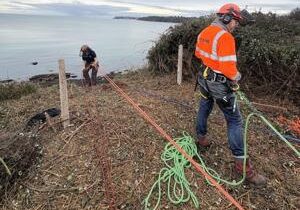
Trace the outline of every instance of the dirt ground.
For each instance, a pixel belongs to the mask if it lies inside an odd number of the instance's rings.
[[[165,166],[160,158],[167,141],[157,133],[155,129],[141,118],[133,108],[106,83],[89,89],[71,82],[69,86],[69,95],[71,126],[63,130],[58,118],[53,118],[50,122],[26,129],[26,123],[30,117],[43,110],[60,106],[58,85],[54,85],[46,88],[39,88],[37,93],[17,100],[2,102],[0,108],[1,143],[0,148],[0,155],[11,170],[13,176],[8,176],[2,164],[0,168],[0,181],[1,209],[111,209],[145,209],[143,202],[157,178],[159,171]],[[283,210],[300,209],[300,162],[293,151],[289,149],[283,141],[270,132],[257,118],[250,126],[248,139],[249,151],[253,164],[257,170],[268,177],[268,185],[263,188],[256,188],[246,183],[234,188],[222,185],[246,209],[278,209]],[[115,76],[114,81],[173,138],[180,137],[183,131],[195,136],[195,122],[198,99],[194,94],[194,81],[185,81],[182,86],[176,85],[176,75],[153,76],[143,70]],[[212,147],[202,155],[206,163],[224,178],[229,180],[238,179],[233,170],[233,159],[228,148],[225,120],[216,106],[209,120],[209,137],[213,143]],[[186,171],[192,189],[200,203],[200,209],[236,209],[215,188],[207,184],[202,176],[192,167]],[[278,115],[294,116],[299,114],[299,109],[284,101],[265,98],[255,98],[255,102],[281,107],[287,110],[261,106],[268,119],[274,120]],[[172,204],[166,196],[167,184],[162,184],[163,194],[159,209],[178,209],[187,210],[196,209],[191,201],[181,204]],[[250,112],[242,102],[241,109],[244,117]],[[156,189],[151,200],[154,204],[158,194]],[[300,144],[292,143],[299,151]]]

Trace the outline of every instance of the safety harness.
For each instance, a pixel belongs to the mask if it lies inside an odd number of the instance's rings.
[[[212,91],[211,91],[209,87],[208,82],[215,82],[220,83],[222,84],[230,90],[229,93],[224,94],[220,99],[227,103],[229,102],[231,97],[232,97],[234,92],[236,92],[239,88],[239,87],[238,83],[235,83],[230,80],[223,75],[224,74],[217,73],[209,68],[210,67],[205,67],[204,71],[201,71],[202,69],[199,71],[198,76],[195,87],[195,92],[199,83],[200,94],[202,98],[207,99],[213,97]],[[236,102],[236,97],[234,97],[233,108],[233,113],[236,109],[236,105],[237,101]],[[203,79],[202,86],[199,81],[200,80]]]

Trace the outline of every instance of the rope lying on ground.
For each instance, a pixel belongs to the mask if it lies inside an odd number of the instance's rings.
[[[156,92],[147,91],[144,89],[140,90],[136,90],[140,93],[145,96],[154,98],[164,102],[166,102],[181,106],[182,107],[197,112],[198,110],[186,101],[180,101],[174,98],[162,96],[159,94],[154,93]],[[269,107],[282,110],[287,111],[287,109],[282,107],[270,105],[268,104],[264,104],[253,102],[251,102],[251,104],[267,107]],[[298,143],[300,143],[300,139],[298,139],[292,136],[287,135],[283,135],[283,137],[290,141]],[[266,130],[272,135],[278,135],[272,130]],[[241,102],[249,104],[250,102],[247,102],[242,99],[243,100],[237,100],[237,102]],[[195,94],[195,97],[200,99],[201,95]],[[257,127],[257,129],[262,129],[259,127]],[[243,93],[243,98],[245,97]]]
[[[150,191],[144,201],[145,205],[145,209],[150,209],[151,205],[149,201],[155,188],[158,187],[158,196],[156,204],[154,210],[159,206],[161,198],[161,182],[166,182],[168,187],[167,192],[168,197],[171,202],[175,204],[183,203],[189,201],[191,198],[196,208],[199,208],[199,203],[195,195],[190,188],[190,184],[187,180],[185,174],[185,169],[191,167],[191,165],[182,155],[178,150],[169,143],[165,147],[163,152],[161,156],[162,161],[164,162],[166,166],[160,170],[159,176],[157,180],[153,185]],[[187,154],[193,157],[197,154],[197,149],[193,139],[191,137],[184,134],[184,137],[180,138],[174,139],[181,148],[187,152]],[[170,185],[173,184],[173,187]]]
[[[167,182],[167,194],[170,201],[175,204],[185,203],[192,199],[193,203],[197,209],[199,207],[199,203],[195,195],[190,188],[190,184],[187,180],[185,174],[185,169],[190,168],[191,164],[182,155],[175,147],[168,143],[165,147],[164,151],[161,157],[162,161],[165,163],[166,167],[162,168],[160,172],[157,181],[153,185],[150,191],[144,201],[145,205],[145,209],[149,209],[151,205],[149,201],[155,188],[158,187],[158,197],[155,205],[153,209],[154,210],[159,206],[161,198],[161,182]],[[239,185],[244,182],[246,175],[246,171],[244,167],[242,179],[237,182],[235,180],[231,181],[231,182],[220,178],[220,175],[216,171],[211,168],[207,167],[204,161],[198,153],[195,141],[191,136],[184,132],[182,137],[174,139],[179,146],[186,151],[187,154],[195,158],[197,158],[202,168],[212,177],[219,183],[222,182],[228,185],[235,186]],[[245,141],[244,146],[245,155],[247,155],[247,145]],[[209,184],[213,186],[213,184],[207,178],[206,180]],[[173,184],[173,187],[170,185]]]
[[[175,149],[195,167],[197,171],[202,173],[206,177],[207,181],[217,188],[227,199],[239,209],[243,209],[243,207],[229,194],[224,189],[218,182],[221,181],[225,182],[225,183],[233,185],[237,185],[243,182],[245,178],[246,159],[244,159],[243,170],[243,178],[238,182],[232,181],[234,182],[229,182],[225,180],[220,179],[220,177],[215,172],[211,170],[206,168],[200,167],[198,163],[194,161],[192,157],[179,145],[150,117],[120,88],[106,75],[103,75],[106,79],[120,94],[122,96],[138,111],[141,116],[155,127],[157,131],[173,145]],[[299,157],[299,152],[277,131],[279,134],[285,141],[296,153]],[[186,198],[184,199],[183,195],[178,196],[174,190],[175,196],[174,194],[175,198],[180,198],[180,200],[186,200]],[[166,172],[160,179],[164,180],[167,176],[165,175],[171,175],[175,172],[170,173]],[[254,112],[253,115],[249,115],[245,124],[249,123],[250,117],[254,115]],[[195,197],[189,194],[192,198],[194,202],[197,206],[197,201],[194,200]],[[244,145],[245,156],[246,154],[246,142]],[[180,172],[178,177],[185,177]],[[244,137],[244,141],[246,140],[246,136],[247,132],[245,132]],[[169,195],[174,202],[179,202],[172,199],[173,198]],[[265,119],[263,116],[259,116],[264,120]],[[266,120],[265,122],[270,126]],[[215,179],[218,179],[217,183]],[[186,188],[189,185],[185,185]],[[180,169],[181,172],[184,170]],[[188,190],[190,193],[192,191]],[[164,170],[160,172],[164,172]],[[159,186],[160,189],[160,183]],[[244,99],[245,101],[245,96]]]
[[[149,122],[162,136],[166,139],[184,156],[195,168],[198,172],[199,172],[223,194],[228,200],[240,210],[244,210],[244,209],[223,187],[207,173],[205,171],[201,166],[176,143],[152,118],[135,103],[126,93],[111,80],[108,76],[104,74],[103,76],[115,89],[119,94],[127,100],[127,102],[131,104],[145,120]]]
[[[196,197],[190,188],[190,184],[187,180],[185,176],[185,169],[190,168],[191,165],[169,142],[165,147],[164,151],[161,157],[166,166],[160,171],[159,176],[157,180],[153,185],[150,191],[144,201],[145,203],[145,209],[149,209],[151,205],[149,201],[155,188],[158,187],[158,197],[155,205],[153,209],[154,210],[159,206],[161,198],[161,182],[167,182],[167,194],[169,199],[172,203],[177,204],[184,203],[192,199],[193,203],[197,209],[199,207],[199,203]],[[237,182],[234,180],[230,182],[221,178],[219,174],[214,170],[206,166],[205,163],[198,153],[197,148],[195,144],[195,140],[190,136],[183,132],[183,137],[174,139],[179,146],[189,155],[193,157],[197,157],[202,168],[213,178],[218,181],[218,183],[222,182],[228,185],[237,186],[243,183],[246,177],[246,159],[244,159],[243,166],[243,175],[241,179]],[[247,158],[248,147],[247,149],[247,134],[250,121],[252,116],[258,116],[292,149],[299,157],[299,153],[295,147],[289,142],[272,126],[270,122],[265,119],[262,115],[251,103],[245,96],[240,90],[238,94],[241,99],[250,107],[253,112],[248,115],[245,125],[244,138],[243,137],[244,145],[244,154]],[[173,186],[171,190],[171,183],[173,183]],[[212,185],[207,179],[205,180]]]
[[[248,138],[247,137],[247,133],[250,119],[252,118],[250,117],[256,116],[260,118],[275,134],[277,134],[278,137],[286,143],[288,147],[292,149],[296,154],[299,158],[300,156],[300,152],[276,129],[272,125],[262,114],[262,113],[257,110],[247,98],[243,92],[239,91],[237,91],[237,95],[239,96],[241,100],[243,100],[246,104],[252,111],[247,117],[245,125],[244,139]]]

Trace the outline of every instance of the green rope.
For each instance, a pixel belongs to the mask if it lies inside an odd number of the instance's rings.
[[[154,208],[155,209],[159,206],[161,198],[161,182],[167,183],[167,195],[169,199],[172,203],[177,204],[183,203],[189,201],[191,198],[197,209],[199,207],[199,203],[195,195],[192,191],[185,175],[185,169],[189,168],[191,167],[191,163],[183,157],[179,151],[169,142],[165,147],[163,152],[161,156],[162,161],[165,163],[166,167],[162,168],[160,172],[157,181],[153,185],[149,193],[144,201],[145,205],[145,209],[150,209],[151,205],[149,201],[151,196],[153,192],[156,187],[158,188],[158,198]],[[193,156],[197,155],[197,149],[193,139],[191,137],[183,136],[185,137],[175,139],[176,143],[183,149],[187,152],[188,155]]]
[[[2,163],[5,168],[8,175],[11,176],[11,173],[7,165],[1,157],[0,160],[1,164]]]
[[[177,149],[169,142],[165,147],[161,157],[166,166],[160,171],[159,176],[157,180],[153,185],[150,191],[144,201],[145,207],[146,210],[150,209],[151,205],[149,201],[153,193],[154,189],[158,188],[158,197],[154,206],[153,210],[157,209],[160,203],[161,198],[162,194],[161,189],[161,182],[167,183],[167,195],[170,201],[175,204],[185,203],[192,199],[193,202],[196,208],[199,208],[199,203],[195,195],[190,188],[190,184],[186,178],[184,170],[191,167],[191,163],[187,161]],[[243,163],[243,172],[242,177],[239,181],[233,180],[234,181],[229,181],[222,179],[218,173],[214,170],[206,166],[205,162],[198,153],[195,141],[191,136],[184,132],[183,137],[174,139],[179,146],[190,156],[198,159],[201,167],[206,172],[212,177],[219,183],[221,182],[231,186],[237,186],[243,183],[246,177],[246,158],[244,158]],[[243,137],[244,145],[244,156],[247,157],[248,148],[247,147],[247,136],[249,124],[250,120],[252,116],[256,116],[262,119],[293,151],[300,157],[299,151],[274,128],[271,124],[252,104],[245,96],[241,91],[237,91],[238,96],[245,102],[252,111],[247,117],[245,125],[244,138]],[[212,185],[207,179],[205,180],[211,185]]]
[[[247,98],[243,92],[239,91],[237,91],[237,93],[241,99],[241,100],[245,101],[245,102],[252,111],[247,117],[245,125],[244,139],[248,138],[247,137],[248,128],[250,119],[252,116],[256,116],[260,118],[267,126],[273,130],[278,137],[286,143],[288,147],[292,149],[296,154],[299,158],[300,156],[300,152],[276,129],[262,114],[262,113],[257,110]]]
[[[146,210],[151,209],[151,204],[149,201],[153,193],[154,189],[158,188],[158,197],[155,205],[153,210],[157,209],[160,203],[162,193],[161,186],[161,182],[167,183],[167,195],[169,200],[174,204],[178,204],[188,202],[191,198],[195,207],[199,209],[199,202],[197,198],[190,188],[191,185],[188,181],[185,175],[185,169],[189,168],[191,167],[191,163],[183,157],[181,153],[169,142],[165,147],[163,152],[161,156],[162,161],[165,163],[165,167],[160,171],[157,181],[153,185],[150,191],[144,201]],[[201,167],[211,176],[215,179],[218,183],[223,182],[229,185],[236,186],[242,183],[246,176],[245,170],[246,166],[246,161],[244,164],[244,171],[243,176],[241,180],[237,182],[234,180],[231,182],[220,178],[220,175],[214,170],[206,166],[205,162],[198,153],[195,141],[191,136],[184,132],[182,137],[174,139],[179,146],[190,156],[198,159]],[[205,180],[212,185],[207,179]],[[245,145],[245,152],[247,149]]]

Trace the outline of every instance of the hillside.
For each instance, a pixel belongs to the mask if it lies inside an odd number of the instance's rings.
[[[160,157],[167,142],[147,123],[109,85],[103,81],[93,89],[83,88],[81,84],[69,83],[69,93],[71,120],[71,127],[64,131],[58,118],[52,119],[52,125],[47,124],[25,129],[26,123],[30,117],[43,110],[54,107],[60,108],[58,85],[47,87],[37,86],[36,92],[18,99],[1,102],[0,118],[1,136],[0,158],[2,156],[13,173],[12,177],[8,177],[3,167],[0,167],[1,187],[1,209],[144,209],[143,202],[163,165]],[[267,187],[260,189],[253,188],[246,183],[234,189],[223,185],[233,197],[237,199],[245,209],[275,209],[288,210],[300,208],[299,192],[300,176],[300,167],[299,158],[280,140],[266,129],[257,119],[250,127],[249,140],[249,152],[257,169],[268,177],[269,181]],[[164,130],[173,137],[180,137],[184,130],[194,137],[194,128],[198,99],[194,95],[194,81],[186,80],[181,87],[176,84],[176,75],[172,73],[159,76],[155,76],[147,71],[142,70],[114,76],[114,81],[146,112],[151,115]],[[210,119],[209,131],[213,144],[208,152],[201,154],[208,165],[220,173],[223,178],[232,180],[237,178],[232,171],[233,162],[226,139],[226,125],[217,108],[215,108]],[[207,185],[203,177],[190,167],[187,171],[187,176],[200,203],[200,209],[235,209],[226,199],[211,186]],[[258,106],[270,120],[275,120],[282,114],[290,119],[297,118],[300,110],[287,101],[266,96],[262,98],[251,98],[255,103],[275,105],[285,110],[263,106]],[[166,185],[162,185],[163,193],[160,209],[196,209],[191,201],[184,204],[176,205],[169,202],[166,195]],[[250,112],[244,104],[240,103],[244,117]],[[300,145],[294,142],[293,144],[299,151]],[[109,204],[115,204],[115,208],[109,207]],[[155,201],[154,196],[151,201]]]

